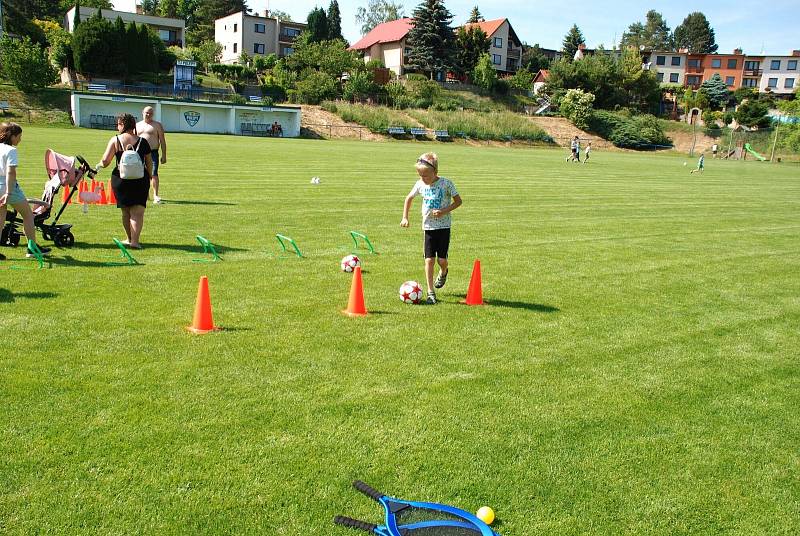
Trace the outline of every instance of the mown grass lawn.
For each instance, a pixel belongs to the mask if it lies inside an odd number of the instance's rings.
[[[689,175],[685,157],[595,152],[589,165],[566,164],[559,150],[468,147],[458,144],[336,142],[169,134],[169,163],[162,168],[164,205],[147,209],[139,267],[116,267],[111,237],[123,237],[117,209],[68,207],[62,221],[75,223],[76,247],[54,250],[52,269],[10,270],[10,266],[33,267],[17,247],[0,269],[0,533],[346,535],[330,521],[338,512],[379,523],[379,508],[348,486],[357,477],[400,497],[446,502],[472,510],[487,503],[498,513],[497,531],[504,536],[544,534],[797,534],[800,530],[800,331],[800,175],[796,166],[708,161],[705,175]],[[407,279],[423,280],[418,200],[410,229],[399,228],[403,198],[415,180],[413,161],[429,147],[439,151],[443,175],[453,179],[465,203],[454,215],[450,277],[437,306],[406,306],[397,299],[397,287]],[[42,193],[44,148],[98,160],[110,132],[26,127],[19,171],[22,186],[31,197]],[[368,318],[344,317],[351,278],[337,270],[340,258],[351,251],[350,229],[366,233],[380,254],[362,254]],[[199,337],[187,334],[200,275],[209,276],[215,320],[225,331]],[[475,258],[482,260],[485,307],[461,306]],[[222,249],[223,262],[200,263],[199,233]],[[293,236],[306,257],[301,259],[280,253],[275,233]]]

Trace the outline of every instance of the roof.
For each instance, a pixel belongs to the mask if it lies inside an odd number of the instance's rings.
[[[469,23],[462,26],[467,30],[472,27],[477,27],[479,28],[490,37],[499,29],[501,25],[509,19],[504,18],[488,21],[483,21],[476,23]]]
[[[365,50],[379,43],[387,43],[401,41],[408,33],[413,26],[413,19],[409,18],[404,18],[380,24],[350,47],[350,50]]]
[[[549,70],[541,69],[536,75],[533,81],[534,83],[541,82],[546,82],[549,78]]]

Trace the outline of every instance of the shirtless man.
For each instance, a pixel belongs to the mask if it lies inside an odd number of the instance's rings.
[[[152,107],[148,106],[143,109],[143,120],[136,123],[136,133],[148,142],[152,151],[153,170],[151,178],[151,182],[153,190],[153,200],[154,204],[160,204],[161,200],[159,193],[159,176],[158,174],[159,164],[166,164],[167,160],[167,148],[164,130],[163,126],[160,122],[153,119],[154,111]],[[161,151],[160,162],[159,159],[159,148]]]

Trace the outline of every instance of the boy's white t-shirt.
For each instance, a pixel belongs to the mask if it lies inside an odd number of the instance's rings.
[[[412,196],[422,195],[422,224],[424,230],[431,230],[451,228],[451,217],[450,213],[438,218],[432,215],[433,210],[446,208],[452,204],[452,197],[459,195],[453,183],[448,178],[440,177],[430,185],[426,185],[421,179],[415,183],[409,195]]]

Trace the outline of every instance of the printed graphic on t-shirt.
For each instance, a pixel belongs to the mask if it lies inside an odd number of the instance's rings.
[[[452,197],[459,195],[455,187],[451,181],[441,176],[437,181],[430,185],[426,185],[422,180],[417,181],[411,193],[422,197],[422,219],[423,229],[430,230],[447,228],[451,228],[451,217],[449,213],[441,217],[437,218],[432,215],[433,210],[448,208],[452,202]]]

